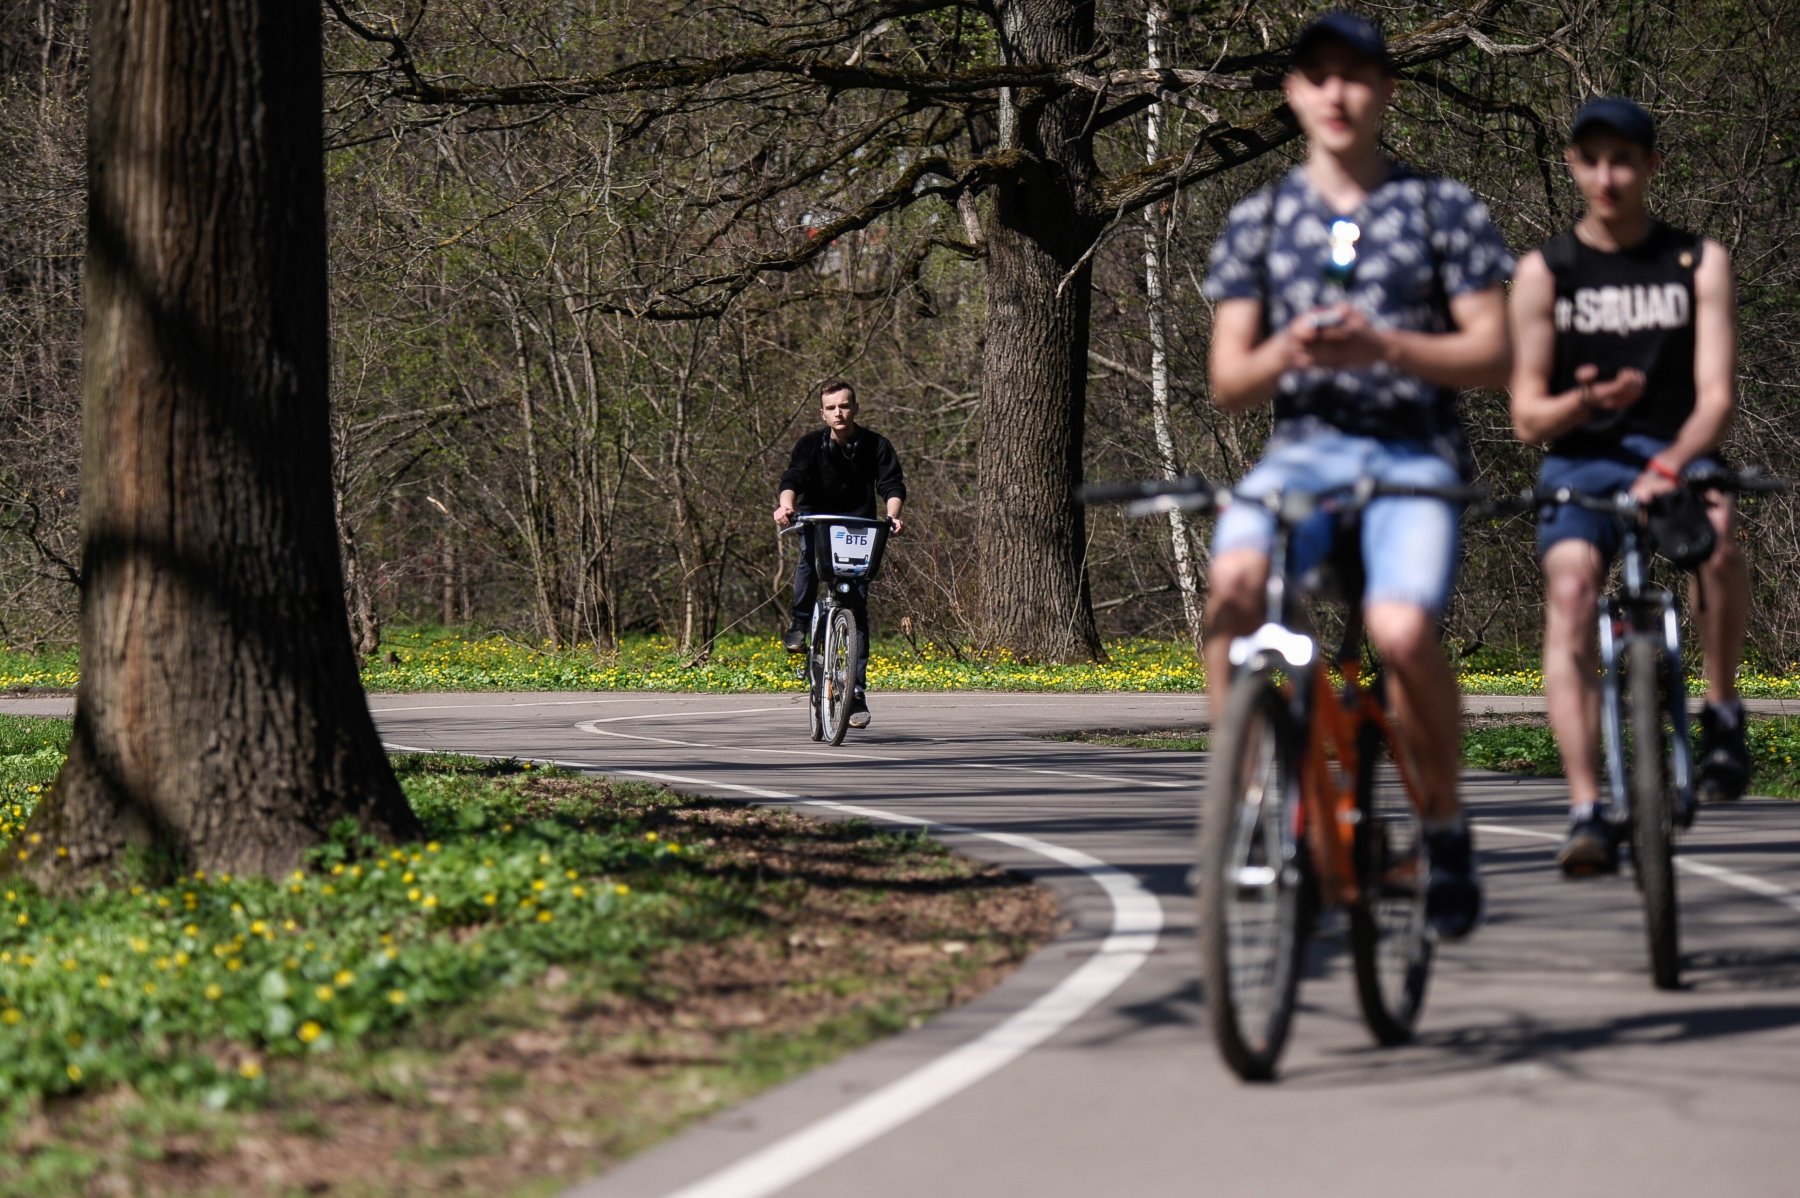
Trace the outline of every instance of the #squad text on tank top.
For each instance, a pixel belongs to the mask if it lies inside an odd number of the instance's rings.
[[[1555,278],[1554,324],[1556,349],[1550,390],[1560,393],[1576,387],[1575,370],[1593,364],[1604,382],[1630,367],[1646,375],[1645,396],[1622,413],[1597,412],[1585,425],[1559,439],[1552,451],[1562,454],[1596,454],[1615,447],[1623,434],[1637,432],[1671,440],[1694,409],[1694,276],[1703,245],[1699,237],[1654,221],[1650,233],[1639,243],[1616,252],[1601,251],[1581,242],[1570,229],[1547,242],[1542,253]]]

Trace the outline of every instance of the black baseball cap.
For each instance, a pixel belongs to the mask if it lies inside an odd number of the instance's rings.
[[[1377,28],[1365,18],[1345,10],[1333,10],[1313,19],[1301,31],[1292,46],[1289,63],[1296,66],[1321,45],[1332,42],[1346,46],[1356,54],[1377,64],[1385,71],[1390,70],[1391,65],[1385,41]]]
[[[1570,142],[1577,142],[1585,133],[1598,129],[1605,129],[1652,152],[1656,150],[1655,124],[1653,119],[1645,109],[1630,99],[1612,96],[1593,99],[1582,106],[1573,119],[1570,132]]]

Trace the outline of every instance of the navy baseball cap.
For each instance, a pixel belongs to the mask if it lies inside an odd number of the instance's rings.
[[[1617,96],[1597,98],[1589,101],[1577,112],[1571,125],[1570,142],[1578,141],[1585,133],[1598,129],[1605,129],[1652,152],[1656,149],[1655,127],[1654,120],[1646,110],[1632,100]]]
[[[1356,54],[1377,64],[1385,71],[1391,66],[1385,41],[1377,28],[1366,19],[1348,11],[1334,10],[1313,19],[1303,28],[1293,44],[1290,57],[1290,64],[1298,64],[1321,45],[1333,42],[1346,46]]]

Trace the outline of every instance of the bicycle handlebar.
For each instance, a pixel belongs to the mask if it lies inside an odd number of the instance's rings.
[[[1428,498],[1465,505],[1488,499],[1487,489],[1473,486],[1433,486],[1385,483],[1367,476],[1345,486],[1310,491],[1278,489],[1262,494],[1245,494],[1229,487],[1216,486],[1196,474],[1179,478],[1090,485],[1079,489],[1078,500],[1089,505],[1124,503],[1127,516],[1143,516],[1172,511],[1211,512],[1235,502],[1255,503],[1279,514],[1303,508],[1290,517],[1296,519],[1320,510],[1346,514],[1360,510],[1375,499],[1403,497]]]
[[[1581,492],[1567,486],[1547,487],[1535,486],[1518,495],[1493,498],[1480,505],[1479,513],[1486,518],[1529,513],[1547,506],[1574,506],[1601,514],[1628,517],[1634,516],[1641,507],[1629,491],[1600,494]],[[1772,493],[1785,491],[1790,487],[1785,479],[1755,471],[1736,472],[1709,470],[1682,478],[1682,485],[1694,493],[1711,490],[1741,493]]]
[[[847,527],[879,527],[892,531],[892,521],[885,517],[875,518],[858,516],[808,513],[792,516],[789,524],[778,531],[778,535],[787,535],[813,524],[827,523],[841,525]]]

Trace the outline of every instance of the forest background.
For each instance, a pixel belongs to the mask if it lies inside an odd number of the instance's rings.
[[[1232,479],[1257,454],[1268,418],[1224,418],[1205,396],[1205,255],[1233,201],[1293,164],[1300,147],[1279,107],[1279,50],[1314,7],[1288,4],[824,3],[784,0],[744,5],[413,0],[391,6],[328,5],[326,123],[331,251],[336,506],[354,637],[372,654],[384,621],[436,621],[606,649],[633,632],[662,631],[695,653],[718,631],[778,628],[789,566],[768,519],[778,473],[795,436],[816,425],[819,380],[854,379],[868,423],[897,442],[909,471],[909,543],[889,557],[877,618],[944,643],[1068,656],[1116,635],[1190,636],[1180,574],[1202,569],[1206,529],[1067,512],[1053,497],[1075,481],[1185,470]],[[1404,42],[1405,80],[1386,135],[1395,156],[1467,181],[1520,254],[1570,222],[1576,205],[1559,157],[1570,113],[1593,93],[1632,94],[1659,116],[1666,162],[1653,191],[1660,216],[1723,241],[1736,261],[1741,317],[1740,417],[1727,448],[1733,460],[1791,474],[1800,456],[1795,218],[1800,171],[1800,5],[1556,2],[1361,6]],[[76,0],[14,0],[0,15],[0,644],[20,647],[72,642],[77,601],[87,12]],[[1034,377],[995,351],[1017,309],[1017,280],[993,274],[1008,205],[1053,195],[1008,157],[1036,106],[1064,110],[1063,134],[1095,178],[1049,308],[1074,297],[1091,334],[1070,409],[1053,413],[1051,501],[994,480],[1040,472],[1035,458],[1006,459],[1033,419]],[[1532,651],[1540,595],[1527,529],[1475,528],[1448,632],[1456,645]],[[1085,571],[1093,627],[1060,647],[1009,641],[1009,618],[984,590],[1030,534],[1021,521],[1056,530]],[[1765,666],[1800,660],[1800,507],[1780,498],[1755,504],[1745,523],[1757,586],[1751,655]],[[1502,395],[1475,393],[1464,404],[1483,481],[1508,490],[1526,483],[1536,456],[1513,441]],[[1075,11],[1064,55],[1020,48]]]

